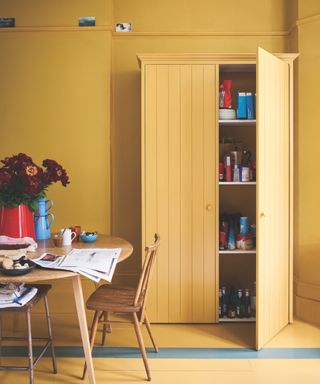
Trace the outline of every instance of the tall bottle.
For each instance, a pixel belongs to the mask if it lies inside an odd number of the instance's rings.
[[[246,318],[250,318],[252,314],[251,307],[250,296],[250,292],[248,288],[245,289],[245,294],[243,299],[244,307],[244,315]]]
[[[233,221],[231,221],[230,224],[228,238],[228,249],[231,250],[235,250],[236,248],[235,234],[235,230]]]
[[[254,282],[253,287],[253,289],[250,300],[252,316],[256,317],[256,282]]]
[[[232,173],[231,160],[231,156],[229,155],[228,154],[225,158],[225,163],[226,177],[226,181],[228,182],[232,182]]]
[[[219,318],[223,317],[222,316],[222,290],[223,289],[219,288]]]
[[[230,292],[229,304],[228,309],[228,317],[231,318],[236,318],[236,292],[233,286],[232,285]]]
[[[221,311],[222,317],[227,317],[228,311],[227,295],[226,291],[226,287],[222,287],[221,290],[222,290],[221,305]]]
[[[244,313],[243,296],[242,289],[238,289],[237,291],[236,302],[236,317],[238,318],[242,318],[244,317]]]

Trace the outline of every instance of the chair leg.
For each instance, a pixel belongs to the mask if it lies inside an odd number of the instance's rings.
[[[100,311],[95,311],[94,317],[92,323],[90,334],[90,343],[91,351],[92,351],[94,344],[96,334],[98,325],[98,321],[100,316],[102,312]],[[84,366],[82,378],[83,381],[86,375],[87,366],[85,362]]]
[[[152,334],[149,320],[148,319],[147,315],[145,312],[144,321],[145,325],[152,343],[154,348],[155,352],[158,352],[159,351]]]
[[[111,325],[106,323],[108,320],[108,312],[103,312],[103,320],[105,323],[103,324],[102,337],[101,345],[103,346],[105,345],[106,333],[111,333]]]
[[[44,297],[44,300],[45,308],[47,323],[48,331],[49,341],[50,339],[51,353],[52,361],[53,371],[56,375],[57,372],[57,369],[55,351],[53,341],[52,331],[50,314],[49,312],[48,299],[46,294]]]
[[[29,383],[32,384],[33,384],[34,377],[33,366],[33,354],[32,343],[32,339],[31,320],[30,312],[29,308],[26,312],[27,329],[28,335],[28,350],[29,370]]]
[[[2,358],[2,314],[0,314],[0,362]]]
[[[145,368],[147,375],[148,381],[151,381],[151,377],[149,368],[147,358],[146,352],[142,335],[139,321],[136,313],[133,313],[133,319],[134,327],[140,350],[143,360]]]

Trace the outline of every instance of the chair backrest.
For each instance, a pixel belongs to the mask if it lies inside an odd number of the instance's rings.
[[[137,289],[134,302],[135,306],[139,304],[141,305],[141,316],[143,316],[144,312],[149,285],[150,279],[154,265],[155,260],[160,242],[160,236],[157,234],[155,234],[155,240],[153,244],[145,247],[145,257]]]

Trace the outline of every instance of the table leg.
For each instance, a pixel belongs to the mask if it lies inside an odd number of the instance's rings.
[[[91,351],[89,339],[87,322],[86,318],[85,307],[81,282],[79,274],[76,276],[72,277],[73,288],[76,305],[77,312],[79,323],[83,346],[89,381],[90,384],[95,384],[95,379]]]

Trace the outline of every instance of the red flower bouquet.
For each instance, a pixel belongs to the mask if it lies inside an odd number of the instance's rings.
[[[12,207],[16,207],[20,205],[27,205],[31,211],[35,211],[37,207],[37,200],[44,197],[47,189],[51,184],[60,181],[63,186],[69,185],[69,179],[65,170],[62,166],[55,161],[47,159],[42,162],[43,169],[35,164],[31,158],[25,154],[21,153],[1,160],[2,166],[0,166],[0,206]]]

